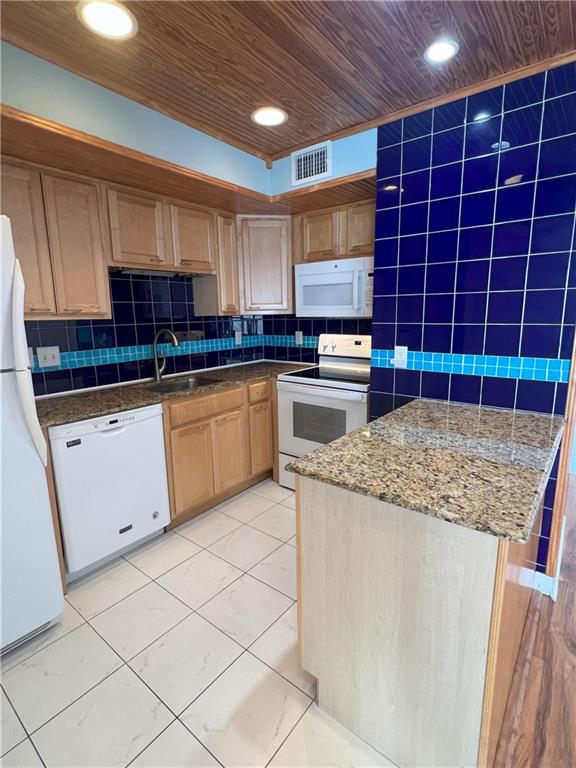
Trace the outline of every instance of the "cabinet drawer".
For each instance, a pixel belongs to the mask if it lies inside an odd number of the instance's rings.
[[[253,383],[248,386],[249,398],[250,405],[270,398],[271,394],[271,388],[270,381],[268,378],[267,380]]]
[[[227,389],[215,394],[183,400],[170,406],[170,423],[173,428],[201,419],[205,419],[214,415],[242,407],[245,399],[244,387],[238,387],[233,389]]]
[[[218,414],[223,412],[242,407],[245,403],[245,386],[241,386],[233,389],[228,389],[218,393],[213,396],[214,400],[214,413]]]
[[[215,412],[214,403],[214,396],[208,396],[200,398],[193,398],[179,402],[170,406],[170,422],[172,427],[176,427],[196,420],[210,417]]]

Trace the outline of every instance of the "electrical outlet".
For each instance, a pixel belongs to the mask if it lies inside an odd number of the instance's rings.
[[[395,346],[394,351],[394,357],[391,361],[395,368],[406,369],[407,365],[408,346]]]
[[[300,346],[303,345],[303,332],[301,331],[296,331],[295,334],[295,341],[296,345]]]
[[[27,348],[28,353],[29,363],[30,368],[34,368],[34,354],[32,346]]]
[[[235,331],[235,343],[237,346],[241,346],[242,344],[242,332],[240,331]]]
[[[38,359],[38,364],[40,368],[58,366],[60,365],[60,351],[59,346],[46,346],[44,347],[38,347],[36,351]]]

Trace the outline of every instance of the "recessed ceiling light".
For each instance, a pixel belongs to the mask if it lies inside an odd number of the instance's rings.
[[[476,122],[483,122],[487,120],[491,117],[491,113],[487,111],[480,111],[473,117],[473,121]]]
[[[271,127],[280,125],[287,121],[288,117],[287,113],[280,108],[268,106],[270,107],[262,107],[254,111],[251,116],[252,121],[263,126]]]
[[[398,190],[398,186],[396,185],[390,184],[383,187],[383,191],[385,191],[389,192]]]
[[[437,64],[445,62],[452,58],[458,52],[459,46],[457,42],[448,38],[441,38],[430,45],[425,51],[424,56],[427,61],[433,64]]]
[[[77,6],[77,14],[82,23],[93,32],[102,36],[113,39],[128,39],[136,34],[138,27],[136,19],[129,9],[114,0],[86,0]]]
[[[512,176],[505,179],[504,184],[507,185],[512,185],[517,184],[522,182],[523,178],[523,174],[519,174]]]

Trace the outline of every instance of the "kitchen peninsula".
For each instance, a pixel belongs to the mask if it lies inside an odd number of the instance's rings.
[[[291,468],[297,475],[297,507],[299,599],[299,648],[302,666],[319,679],[319,705],[400,766],[490,766],[497,745],[534,576],[539,515],[543,495],[561,439],[564,421],[558,417],[428,400],[416,400],[293,463]]]

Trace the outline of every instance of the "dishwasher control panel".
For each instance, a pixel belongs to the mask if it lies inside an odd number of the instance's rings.
[[[151,418],[155,417],[162,414],[162,405],[158,404],[120,413],[115,413],[102,417],[75,422],[65,425],[50,428],[49,433],[51,437],[77,436],[114,429]]]

